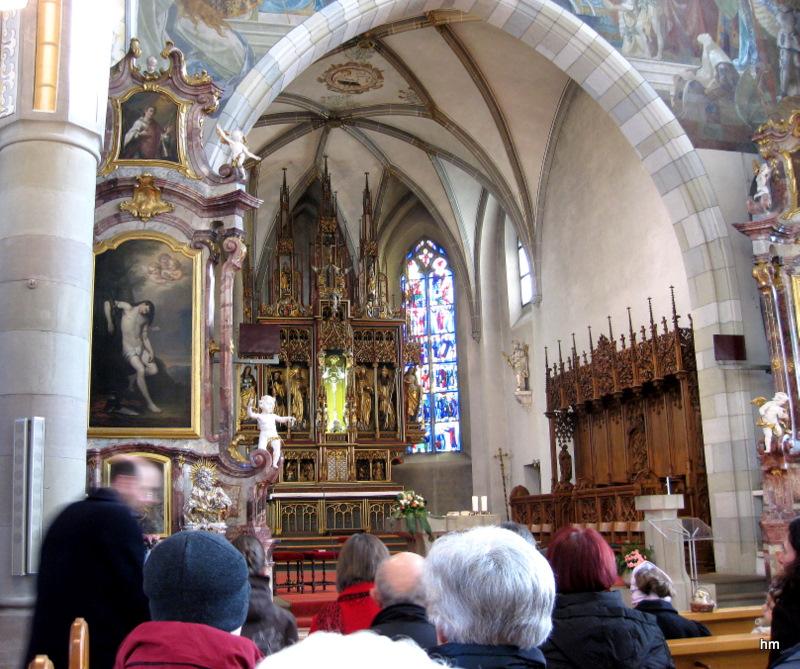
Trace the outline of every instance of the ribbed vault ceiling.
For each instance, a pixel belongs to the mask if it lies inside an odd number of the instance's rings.
[[[357,244],[365,171],[370,175],[377,220],[383,229],[420,203],[459,245],[472,275],[478,216],[488,194],[497,199],[529,248],[533,238],[539,183],[559,105],[569,80],[551,61],[507,34],[459,12],[447,10],[383,26],[342,45],[308,67],[279,95],[248,135],[249,144],[263,159],[258,173],[257,194],[265,201],[258,213],[255,229],[256,267],[263,269],[268,241],[278,207],[278,190],[285,167],[293,204],[306,201],[323,156],[327,156],[342,221],[346,223],[350,240]]]

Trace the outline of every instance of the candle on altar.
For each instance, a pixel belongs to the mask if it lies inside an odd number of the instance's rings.
[[[473,513],[477,513],[479,508],[478,505],[478,496],[472,496],[472,509]]]
[[[668,475],[666,478],[667,495],[671,495],[670,477]]]
[[[488,497],[486,496],[481,496],[480,501],[481,499],[481,510],[484,514],[488,512]]]

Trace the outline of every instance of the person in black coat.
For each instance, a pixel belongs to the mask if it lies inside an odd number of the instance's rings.
[[[702,623],[685,618],[678,613],[670,602],[675,595],[674,585],[668,575],[651,562],[643,561],[635,567],[632,574],[631,587],[632,604],[636,610],[653,615],[666,639],[690,638],[711,636],[711,632]]]
[[[269,577],[265,576],[266,566],[266,558],[264,548],[260,541],[252,535],[242,535],[233,540],[233,544],[245,558],[248,567],[251,590],[247,618],[241,630],[241,635],[252,640],[266,657],[299,641],[296,619],[290,612],[276,605],[273,601]]]
[[[150,619],[147,599],[143,590],[143,569],[145,550],[142,532],[132,512],[140,513],[157,498],[162,486],[160,473],[154,465],[142,458],[117,458],[112,466],[110,489],[93,489],[86,499],[70,505],[52,522],[43,541],[37,581],[37,596],[25,666],[37,655],[47,655],[56,667],[67,667],[70,629],[75,618],[83,617],[88,625],[91,641],[92,669],[112,669],[119,644],[137,625]]]
[[[547,550],[547,558],[554,569],[558,592],[553,618],[553,629],[551,635],[540,647],[546,659],[548,669],[570,669],[588,667],[595,669],[672,669],[674,665],[664,636],[653,616],[625,607],[618,591],[608,591],[617,579],[616,563],[612,549],[596,530],[565,527],[556,534]]]
[[[436,540],[425,562],[423,580],[428,600],[427,610],[441,643],[428,651],[432,658],[446,660],[450,666],[465,669],[545,669],[544,657],[537,646],[544,641],[551,629],[551,614],[555,597],[555,583],[552,570],[536,548],[517,535],[499,527],[478,527],[465,532],[448,534]]]
[[[778,579],[774,586],[775,598],[775,605],[772,612],[771,641],[777,641],[779,648],[770,650],[769,663],[775,663],[782,652],[800,643],[800,517],[793,519],[789,525],[787,535],[784,541],[784,551],[777,556],[778,562],[783,566],[783,576]]]
[[[375,586],[370,593],[374,601],[381,609],[372,622],[370,629],[393,639],[410,638],[425,650],[438,644],[435,627],[429,622],[424,606],[426,602],[425,593],[422,582],[422,572],[424,560],[419,554],[403,551],[383,562],[378,568],[375,578]]]

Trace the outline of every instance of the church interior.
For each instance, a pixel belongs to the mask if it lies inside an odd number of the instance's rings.
[[[800,498],[794,408],[800,409],[795,356],[800,339],[797,264],[800,71],[783,56],[776,16],[757,0],[725,8],[710,0],[695,0],[688,15],[672,0],[657,0],[637,9],[608,0],[355,1],[191,0],[29,0],[25,7],[0,7],[0,301],[7,307],[0,322],[0,469],[6,501],[0,514],[0,614],[22,630],[33,602],[36,555],[49,520],[90,486],[106,484],[115,458],[138,453],[160,466],[163,493],[142,527],[155,540],[192,527],[254,536],[279,548],[300,537],[330,538],[361,531],[392,535],[397,494],[413,489],[435,516],[469,519],[476,514],[525,523],[544,546],[558,526],[594,526],[615,542],[645,542],[647,510],[639,498],[681,497],[676,516],[701,521],[712,537],[697,554],[703,571],[738,578],[767,578]],[[18,648],[10,642],[0,665],[16,667]],[[278,438],[265,440],[265,415],[272,416]]]

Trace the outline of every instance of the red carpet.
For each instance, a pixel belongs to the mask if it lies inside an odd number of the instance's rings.
[[[305,574],[307,582],[303,592],[299,593],[295,590],[288,592],[280,585],[286,578],[284,573],[280,572],[276,575],[278,587],[276,596],[287,601],[291,604],[291,611],[297,620],[298,628],[309,628],[314,615],[326,604],[336,599],[338,594],[334,585],[329,585],[325,587],[317,586],[315,594],[311,592],[310,579],[310,573]]]

